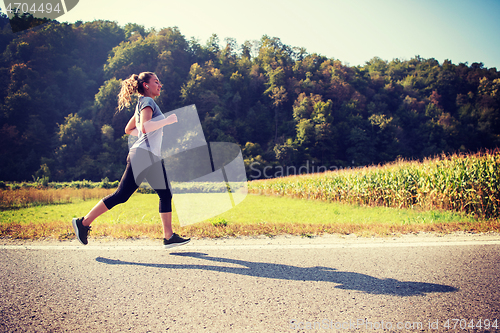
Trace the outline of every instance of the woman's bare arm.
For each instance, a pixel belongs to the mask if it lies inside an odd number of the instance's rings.
[[[152,116],[153,112],[151,107],[145,107],[141,112],[141,129],[142,133],[146,133],[151,132],[163,127],[177,122],[177,115],[173,114],[164,119],[156,121],[152,121]]]
[[[139,133],[136,127],[135,115],[131,117],[125,128],[125,133],[130,135],[137,136],[138,136]]]

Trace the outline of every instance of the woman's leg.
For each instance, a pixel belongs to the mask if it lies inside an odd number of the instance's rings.
[[[130,197],[137,189],[138,187],[135,181],[130,161],[130,159],[127,159],[127,165],[125,170],[120,181],[119,185],[117,189],[113,194],[109,195],[98,202],[84,218],[82,222],[83,226],[88,226],[98,217],[115,206],[122,203],[126,202]]]
[[[172,224],[171,226],[172,218],[172,213],[170,212],[166,212],[168,213],[160,213],[160,217],[162,222],[163,228],[163,234],[165,239],[170,239],[171,236],[172,238],[173,233]]]
[[[169,248],[186,244],[191,240],[188,238],[183,238],[173,232],[172,227],[172,208],[171,204],[172,198],[172,194],[168,188],[165,190],[156,190],[160,198],[160,219],[161,217],[163,227],[164,245],[165,248]]]
[[[165,168],[161,160],[152,166],[149,171],[146,179],[151,186],[156,192],[159,197],[159,213],[163,228],[163,235],[166,240],[170,239],[174,233],[173,234],[172,221],[172,194],[169,187]]]
[[[101,199],[89,212],[84,218],[83,222],[81,223],[85,226],[90,226],[90,225],[96,218],[104,213],[109,210]]]

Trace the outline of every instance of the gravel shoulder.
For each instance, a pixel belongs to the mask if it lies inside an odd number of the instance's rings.
[[[353,235],[349,235],[327,234],[319,236],[306,236],[284,235],[270,237],[268,236],[254,236],[192,239],[188,247],[198,246],[200,247],[213,246],[225,247],[244,246],[310,246],[332,245],[345,246],[380,245],[395,246],[404,244],[409,245],[421,245],[437,243],[450,243],[469,242],[473,243],[482,242],[495,242],[500,241],[500,233],[476,233],[457,232],[449,234],[423,233],[387,236],[371,237],[365,237]],[[89,244],[85,247],[142,246],[158,246],[162,241],[158,239],[143,238],[129,239],[116,239],[107,237],[105,238],[89,238]],[[72,246],[74,245],[81,246],[75,239],[69,240],[56,240],[52,239],[34,240],[25,240],[6,238],[0,238],[0,246]]]

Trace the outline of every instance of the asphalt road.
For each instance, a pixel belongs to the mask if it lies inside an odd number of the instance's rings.
[[[149,241],[123,242],[92,242],[84,248],[75,242],[51,243],[3,243],[0,247],[0,332],[208,332],[339,332],[343,331],[398,332],[455,332],[484,331],[488,324],[490,332],[500,332],[500,237],[491,237],[438,237],[382,239],[344,238],[332,237],[307,239],[291,237],[268,239],[195,240],[186,246],[167,251]]]

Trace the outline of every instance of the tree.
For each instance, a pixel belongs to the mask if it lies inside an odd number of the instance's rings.
[[[96,180],[100,178],[95,172],[93,165],[92,150],[96,148],[94,139],[95,137],[95,128],[90,120],[84,120],[76,114],[69,114],[65,119],[64,124],[59,125],[59,130],[57,134],[58,147],[56,151],[57,170],[55,176],[56,180],[67,179],[92,179]]]
[[[94,104],[91,109],[92,110],[92,114],[91,118],[96,128],[101,128],[106,125],[112,125],[120,137],[124,133],[123,131],[128,121],[134,112],[133,106],[130,107],[121,111],[118,110],[118,97],[121,87],[121,80],[120,80],[114,78],[106,81],[95,96]]]
[[[298,166],[309,160],[323,165],[348,166],[387,162],[398,157],[419,158],[435,153],[493,148],[500,146],[500,73],[494,68],[486,68],[480,63],[454,65],[447,59],[441,65],[436,59],[417,56],[409,60],[372,58],[363,66],[350,67],[333,58],[307,53],[305,48],[287,46],[277,37],[264,36],[258,41],[246,41],[239,47],[234,39],[227,37],[222,45],[215,34],[203,44],[194,39],[187,41],[177,28],[149,29],[133,23],[121,27],[115,22],[97,21],[69,24],[52,21],[19,34],[12,34],[8,18],[0,15],[0,131],[5,142],[0,152],[0,171],[4,179],[25,180],[34,175],[47,175],[46,165],[53,179],[64,180],[87,178],[95,179],[120,177],[127,148],[123,128],[133,112],[133,106],[116,114],[117,98],[121,80],[143,71],[154,71],[164,84],[162,94],[156,101],[164,113],[189,104],[196,104],[207,140],[237,142],[244,150],[247,171],[253,162],[260,163],[259,169],[279,163]],[[28,27],[30,17],[18,17]]]
[[[282,86],[278,87],[274,87],[270,94],[270,98],[271,98],[273,102],[272,103],[275,110],[275,137],[274,139],[277,143],[278,135],[279,113],[280,108],[287,99],[288,95],[285,88]]]
[[[35,18],[31,13],[25,13],[21,14],[15,11],[13,16],[10,20],[10,24],[12,28],[12,32],[16,33],[21,31],[30,29],[46,23],[51,21],[51,19],[45,18]]]

